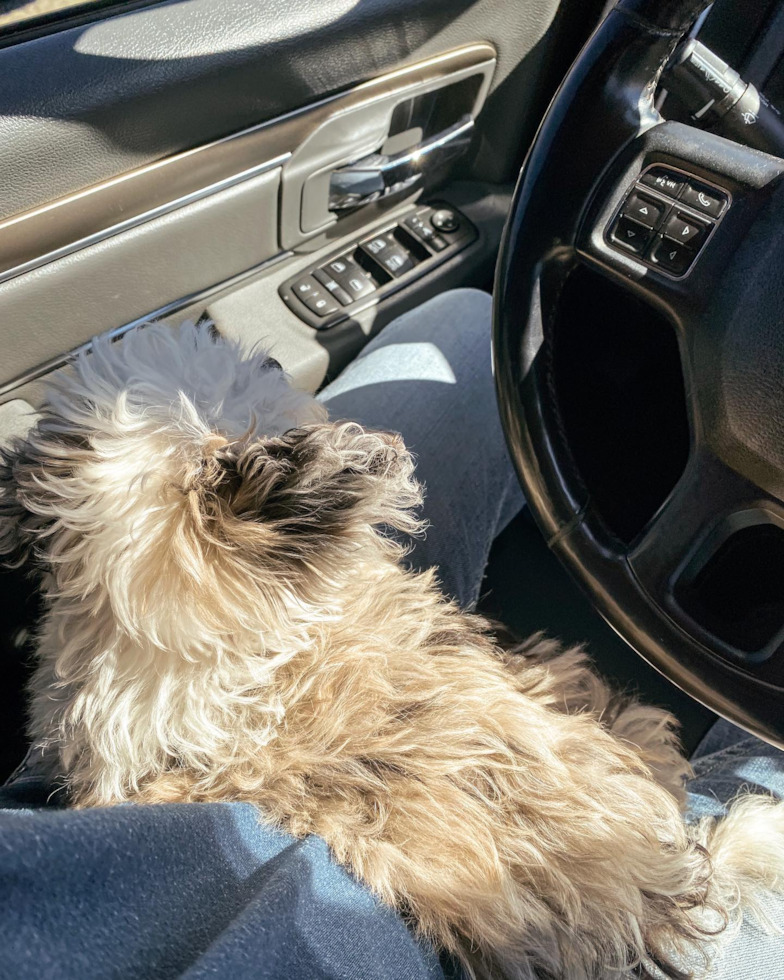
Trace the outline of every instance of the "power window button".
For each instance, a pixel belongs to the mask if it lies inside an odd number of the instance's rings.
[[[396,278],[400,277],[414,267],[415,263],[411,253],[401,246],[392,233],[387,233],[361,243],[361,248],[385,269],[391,275]]]
[[[301,300],[303,301],[314,292],[318,291],[318,283],[310,276],[306,276],[294,284],[292,288],[293,293]]]
[[[376,287],[354,260],[347,255],[326,264],[321,271],[338,282],[340,287],[346,291],[352,302],[374,291]]]
[[[340,285],[335,279],[322,269],[317,269],[314,273],[315,277],[336,300],[343,306],[349,305],[352,301],[352,297]]]

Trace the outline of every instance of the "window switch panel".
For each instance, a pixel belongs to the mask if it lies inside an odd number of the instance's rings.
[[[357,241],[338,245],[334,254],[314,261],[280,286],[279,295],[296,316],[317,330],[330,329],[389,296],[438,266],[474,242],[478,236],[477,230],[468,218],[452,206],[434,204],[417,206]],[[432,227],[432,216],[440,212],[451,215],[442,231]]]

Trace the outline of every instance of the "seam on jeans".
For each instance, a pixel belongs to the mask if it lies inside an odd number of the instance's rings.
[[[510,490],[510,485],[519,484],[516,472],[512,467],[512,471],[507,477],[507,482],[502,494],[499,495],[494,522],[494,530],[489,539],[485,538],[484,558],[482,566],[482,574],[474,591],[468,611],[475,611],[477,605],[482,596],[482,584],[484,580],[492,545],[499,533],[498,527],[505,500]]]
[[[693,760],[692,764],[695,774],[694,780],[698,780],[714,773],[726,763],[747,754],[747,748],[758,741],[751,735],[750,737],[732,745],[703,757],[708,766],[703,768],[700,764],[700,759]]]

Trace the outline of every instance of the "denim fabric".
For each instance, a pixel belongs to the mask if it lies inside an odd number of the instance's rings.
[[[431,526],[424,541],[418,542],[410,560],[417,569],[437,565],[443,590],[469,609],[476,603],[492,541],[522,508],[524,501],[508,455],[498,413],[491,363],[490,325],[491,295],[471,288],[444,293],[389,324],[320,396],[333,418],[352,418],[371,427],[399,431],[417,460],[417,477],[425,486],[425,514]]]
[[[710,815],[718,816],[725,812],[726,806],[739,792],[763,793],[784,799],[784,767],[781,750],[745,732],[724,719],[714,724],[696,750],[691,760],[695,775],[689,786],[689,817],[695,819]]]
[[[176,805],[65,811],[28,764],[0,793],[0,979],[105,980],[208,980],[441,980],[453,970],[415,940],[400,917],[380,904],[331,859],[322,840],[297,841],[260,823],[256,810],[246,805]],[[442,295],[388,326],[322,395],[332,415],[400,431],[418,457],[418,475],[427,488],[425,512],[432,529],[409,558],[416,567],[437,566],[444,588],[468,608],[476,602],[491,542],[523,504],[505,448],[495,402],[490,363],[490,296],[471,289]],[[690,802],[694,816],[727,800],[743,783],[784,796],[784,771],[780,753],[720,722],[702,745]],[[713,980],[756,980],[784,976],[782,943],[747,926],[715,970]]]
[[[298,978],[317,979],[398,977],[414,980],[440,980],[443,975],[434,953],[414,942],[401,919],[378,902],[330,859],[325,843],[316,838],[298,841],[260,825],[255,809],[246,805],[192,805],[69,810],[0,811],[0,975],[4,978],[139,978],[145,980],[228,978]]]

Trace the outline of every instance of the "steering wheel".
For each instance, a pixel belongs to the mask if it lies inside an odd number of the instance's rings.
[[[599,612],[636,652],[691,696],[748,731],[784,748],[784,613],[778,622],[784,595],[784,301],[784,161],[681,123],[664,121],[654,106],[655,88],[665,64],[708,0],[620,0],[584,47],[551,104],[521,172],[501,248],[495,286],[493,341],[497,394],[506,437],[527,501],[551,548],[587,591]],[[613,282],[664,317],[675,331],[683,376],[690,441],[685,468],[662,505],[630,542],[622,539],[607,524],[579,468],[558,382],[559,303],[570,277],[586,268]],[[748,645],[700,613],[700,602],[716,605],[725,567],[742,576],[748,567],[772,594],[751,605],[755,639]],[[673,222],[651,230],[624,218],[639,203],[658,212],[647,223]]]

